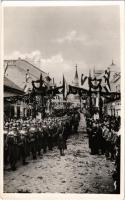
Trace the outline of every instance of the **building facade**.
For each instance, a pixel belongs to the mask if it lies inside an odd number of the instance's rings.
[[[42,74],[43,79],[47,86],[50,86],[52,84],[52,80],[51,79],[47,73],[41,70],[32,64],[30,63],[26,60],[20,58],[16,60],[4,60],[4,76],[8,78],[9,78],[10,81],[12,81],[25,92],[33,90],[32,89],[32,81],[36,81],[36,80],[40,79],[40,75]]]
[[[19,58],[20,59],[14,60],[5,60],[4,63],[4,117],[7,118],[19,118],[28,117],[32,115],[32,109],[33,111],[32,105],[28,102],[25,101],[25,97],[17,99],[22,96],[29,95],[31,95],[30,94],[32,90],[32,81],[35,81],[40,79],[41,73],[45,84],[49,87],[50,87],[52,83],[51,84],[52,81],[48,74],[41,70],[36,67],[27,61]]]
[[[111,116],[120,116],[121,112],[121,99],[119,97],[120,97],[121,85],[121,74],[118,66],[114,64],[113,60],[112,63],[107,69],[108,72],[110,72],[109,81],[109,86],[111,86],[106,88],[105,80],[104,76],[105,78],[105,71],[102,71],[102,73],[97,73],[96,77],[102,79],[101,86],[102,86],[102,90],[103,92],[107,92],[107,90],[110,94],[112,93],[116,93],[116,94],[118,93],[118,98],[113,98],[115,99],[110,101],[104,100],[104,108],[103,108],[106,114],[110,115]]]
[[[120,116],[121,112],[121,100],[119,99],[117,99],[115,100],[105,104],[105,108],[108,115]],[[121,76],[120,72],[118,73],[119,72],[115,73],[114,74],[114,75],[111,81],[111,90],[112,92],[116,92],[116,93],[120,94]]]
[[[18,96],[20,96],[24,95],[24,91],[20,88],[13,82],[6,77],[4,77],[4,117],[5,119],[10,118],[16,118],[20,117],[21,112],[21,108],[25,107],[24,106],[23,102],[22,103],[23,105],[21,105],[21,102],[16,102],[15,104],[14,99],[15,98]],[[22,114],[23,116],[23,113]]]

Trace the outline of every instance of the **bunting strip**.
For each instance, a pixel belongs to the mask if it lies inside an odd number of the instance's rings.
[[[87,80],[87,76],[83,76],[85,75],[83,73],[81,76],[81,85],[83,86],[86,80]]]

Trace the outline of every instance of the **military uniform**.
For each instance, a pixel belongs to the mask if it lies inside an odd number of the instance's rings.
[[[66,150],[67,148],[67,144],[66,143],[68,138],[69,130],[68,122],[64,124],[63,129],[63,134],[64,146]]]
[[[26,139],[26,157],[30,156],[31,149],[30,148],[30,132],[29,131],[30,127],[30,123],[27,123],[26,128],[27,126],[26,131],[26,137],[25,135]]]
[[[74,115],[73,123],[74,125],[74,133],[77,133],[79,124],[79,114],[76,112]]]
[[[18,142],[19,149],[20,155],[21,160],[23,165],[26,165],[27,164],[26,159],[27,154],[26,153],[26,144],[27,146],[26,140],[27,130],[25,125],[20,132],[20,140]]]
[[[9,128],[10,127],[6,126],[4,128],[4,164],[7,164],[8,162],[8,149],[7,138],[9,130]]]
[[[53,129],[52,125],[49,126],[48,135],[48,149],[51,150],[53,149]]]
[[[37,151],[39,156],[42,156],[41,150],[43,147],[43,130],[40,124],[37,131]]]
[[[53,127],[53,137],[52,135],[53,139],[53,146],[57,146],[58,140],[57,126],[57,122],[55,121],[54,120]]]
[[[91,125],[88,125],[87,127],[87,131],[89,139],[89,148],[91,149],[93,144],[92,143],[92,129]]]
[[[60,151],[60,155],[63,156],[64,154],[65,144],[63,136],[62,132],[63,134],[63,129],[61,125],[60,125],[57,131],[58,135],[58,148]]]
[[[44,125],[43,128],[43,152],[46,153],[47,152],[48,140],[48,129],[46,125]]]
[[[36,130],[34,125],[31,125],[31,128],[29,129],[30,139],[30,148],[32,155],[33,159],[37,159],[36,151],[37,153],[36,144]]]
[[[13,171],[16,170],[17,156],[18,149],[17,144],[17,138],[16,129],[17,128],[13,127],[11,132],[10,130],[7,137],[8,150],[9,154],[9,161],[11,168]]]
[[[90,143],[92,143],[91,146],[91,150],[92,154],[98,154],[99,152],[99,150],[98,141],[99,143],[98,138],[98,127],[96,123],[94,122],[93,121],[92,132],[92,137],[91,135],[92,139],[91,137],[92,142]]]

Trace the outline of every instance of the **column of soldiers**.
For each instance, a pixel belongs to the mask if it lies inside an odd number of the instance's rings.
[[[65,116],[57,117],[56,116],[45,118],[44,120],[28,119],[24,121],[25,120],[11,120],[10,122],[6,122],[4,125],[4,162],[5,166],[9,164],[11,168],[10,169],[14,171],[14,169],[15,171],[17,166],[17,162],[21,161],[22,165],[25,165],[29,163],[27,163],[27,159],[28,157],[32,157],[32,159],[42,158],[43,154],[47,152],[47,150],[53,151],[53,147],[57,146],[60,152],[61,157],[62,156],[64,155],[64,150],[68,148],[67,147],[66,143],[69,136],[71,134],[75,131],[77,132],[80,116],[78,111],[71,110],[71,111],[64,115]]]
[[[101,154],[106,156],[106,159],[109,159],[115,163],[115,169],[113,174],[114,184],[114,188],[116,193],[120,193],[120,117],[110,116],[105,116],[101,119],[95,120],[92,118],[87,117],[86,119],[88,138],[89,136],[89,147],[91,150],[91,154],[93,155],[98,154],[100,155]]]

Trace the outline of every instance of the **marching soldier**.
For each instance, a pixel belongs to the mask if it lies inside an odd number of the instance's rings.
[[[51,150],[53,149],[53,130],[52,123],[49,127],[48,132],[48,149]]]
[[[57,123],[56,118],[53,123],[53,137],[52,135],[53,139],[53,145],[56,146],[57,146],[58,137],[57,128]]]
[[[39,156],[42,156],[41,150],[43,146],[43,130],[41,126],[41,123],[38,124],[37,137],[37,151]]]
[[[74,132],[77,133],[79,124],[80,117],[78,112],[75,112],[74,117]]]
[[[103,127],[104,125],[100,123],[99,124],[99,131],[98,129],[99,137],[99,146],[101,150],[101,154],[104,155],[105,151],[105,140],[103,136]]]
[[[57,131],[58,135],[58,148],[60,151],[60,155],[63,156],[64,156],[64,153],[65,145],[63,136],[62,132],[63,134],[63,129],[61,125],[61,122]]]
[[[7,164],[8,160],[8,149],[7,138],[9,130],[9,128],[7,124],[6,124],[4,128],[4,163]]]
[[[97,125],[94,121],[93,123],[92,132],[92,139],[91,152],[93,154],[97,154],[98,152],[98,146],[97,142],[98,144],[97,139]]]
[[[97,151],[96,149],[97,153],[98,154],[102,154],[102,129],[100,123],[100,122],[98,119],[96,122],[96,129],[97,127],[96,136],[96,143]]]
[[[29,128],[30,140],[30,148],[32,155],[32,156],[34,160],[37,159],[36,150],[37,152],[36,147],[36,129],[34,125],[35,124],[32,124],[30,130]]]
[[[69,126],[67,121],[63,126],[63,132],[64,146],[66,150],[67,148],[67,146],[66,142],[68,138],[69,130]]]
[[[92,146],[92,123],[89,118],[87,121],[87,131],[89,139],[89,147],[91,150]],[[91,153],[92,153],[92,152],[91,151]]]
[[[18,149],[17,146],[17,130],[15,126],[14,126],[13,125],[12,130],[9,131],[7,138],[8,149],[9,155],[9,162],[12,170],[14,171],[16,170],[17,156]]]
[[[25,125],[21,128],[23,129],[20,131],[20,139],[18,143],[20,150],[20,155],[23,166],[24,165],[28,164],[26,161],[26,145],[27,145],[26,141],[27,129]]]
[[[47,152],[48,140],[48,129],[46,125],[46,123],[43,127],[43,153],[46,153]]]
[[[30,155],[31,150],[30,147],[30,135],[29,128],[30,130],[30,126],[29,122],[26,126],[26,136],[25,134],[26,142],[26,157],[29,157]]]

